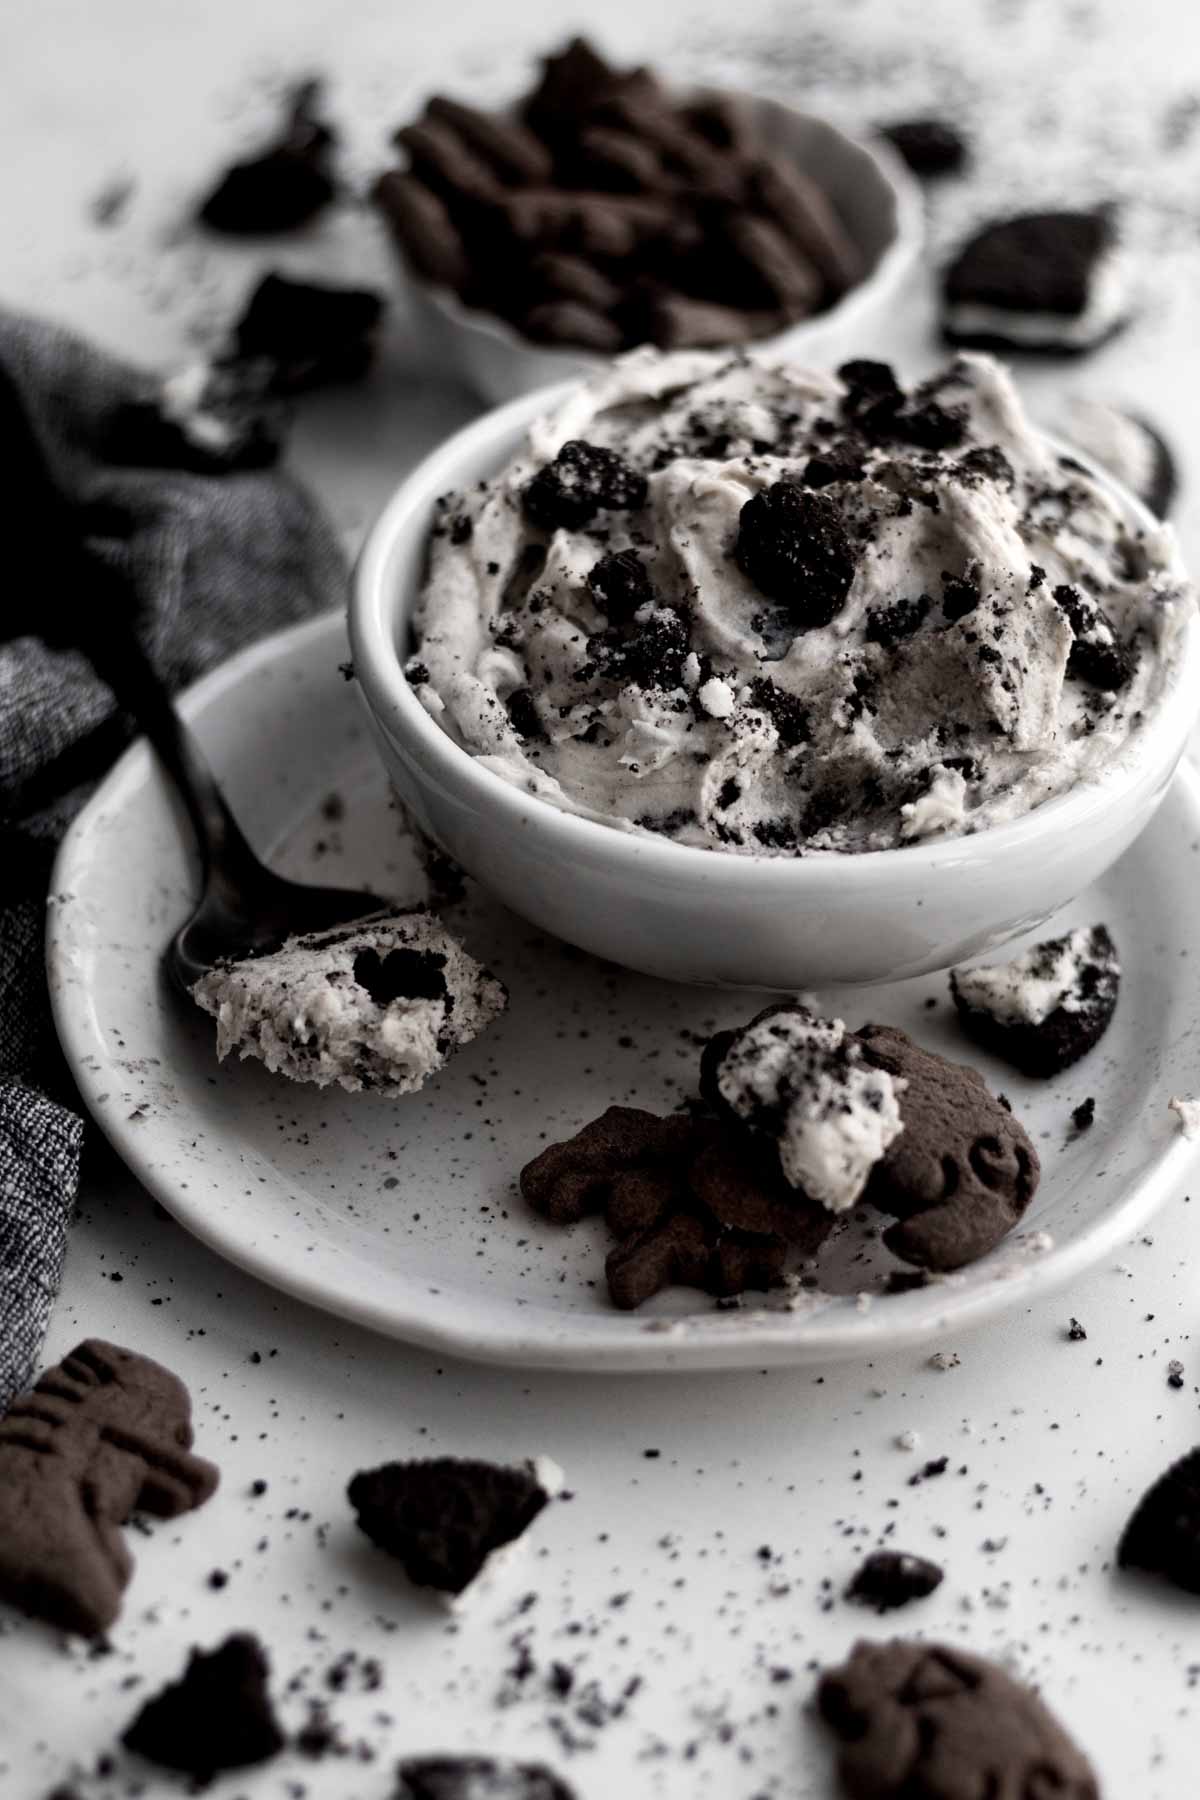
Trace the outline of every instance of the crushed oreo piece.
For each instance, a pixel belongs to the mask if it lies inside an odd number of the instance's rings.
[[[519,736],[528,742],[547,739],[547,733],[538,708],[535,695],[529,687],[521,687],[511,692],[505,703],[510,722]]]
[[[942,571],[942,610],[945,617],[952,623],[963,619],[978,606],[982,597],[978,581],[974,573],[970,571],[957,575]]]
[[[890,649],[915,634],[932,608],[933,600],[929,594],[922,594],[914,598],[900,599],[888,607],[872,609],[867,614],[864,630],[865,641],[877,644],[886,649]]]
[[[951,991],[963,1028],[982,1048],[1007,1060],[1027,1075],[1048,1077],[1063,1071],[1095,1047],[1111,1024],[1119,996],[1121,961],[1107,927],[1098,923],[1043,942],[1009,964],[957,969],[950,974]]]
[[[312,79],[299,85],[289,96],[281,135],[253,158],[231,165],[200,206],[198,216],[209,229],[226,235],[245,236],[286,232],[307,223],[333,200],[336,190],[330,162],[336,142],[335,132],[319,115],[320,83]]]
[[[793,481],[781,480],[749,499],[741,508],[734,556],[740,568],[762,593],[785,608],[791,622],[799,632],[827,625],[841,610],[854,577],[856,562],[853,546],[838,508],[823,494],[806,489]]]
[[[292,393],[362,377],[374,357],[376,333],[385,303],[374,291],[290,279],[272,271],[257,285],[233,331],[238,359],[270,364],[272,392]]]
[[[629,623],[640,607],[654,602],[655,596],[649,574],[637,549],[629,548],[624,550],[605,554],[593,567],[587,576],[587,585],[597,605],[614,624]]]
[[[899,1551],[885,1550],[868,1555],[846,1590],[846,1598],[872,1606],[880,1613],[898,1608],[932,1593],[942,1582],[945,1573],[938,1565],[926,1559]]]
[[[378,1006],[385,1008],[398,1000],[411,999],[439,1000],[447,998],[448,989],[445,977],[446,956],[438,952],[417,950],[402,946],[387,951],[382,955],[374,948],[365,949],[354,958],[353,978]]]
[[[965,165],[968,153],[965,139],[957,129],[946,121],[933,118],[922,118],[916,120],[896,122],[883,127],[882,134],[893,146],[910,169],[920,177],[928,179],[959,172]]]
[[[781,747],[787,751],[809,741],[811,728],[808,712],[800,700],[765,676],[754,677],[750,685],[750,702],[769,716],[776,729]]]
[[[1126,313],[1118,306],[1093,308],[1096,278],[1115,250],[1116,230],[1111,212],[1102,208],[1090,212],[1056,211],[1019,215],[986,226],[967,242],[947,270],[943,282],[943,331],[950,343],[1024,350],[1079,351],[1093,348],[1125,323]]]
[[[104,450],[108,460],[129,467],[183,470],[202,475],[218,475],[272,466],[281,454],[286,426],[284,414],[272,390],[272,369],[270,363],[220,360],[189,365],[164,378],[147,398],[123,402],[114,409],[107,422]]]
[[[628,511],[644,506],[647,495],[647,480],[614,451],[574,439],[561,447],[553,461],[543,466],[526,485],[523,495],[524,512],[533,524],[544,530],[566,529],[579,530],[589,526],[601,511]]]
[[[235,1633],[212,1651],[193,1650],[182,1677],[146,1702],[121,1737],[124,1747],[157,1764],[207,1780],[222,1770],[252,1766],[268,1760],[281,1750],[285,1742],[272,1706],[268,1687],[269,1665],[261,1643],[250,1633]]]
[[[1104,691],[1115,691],[1127,685],[1135,672],[1135,658],[1131,648],[1120,641],[1106,612],[1091,596],[1086,596],[1076,587],[1060,583],[1053,589],[1053,599],[1070,623],[1074,636],[1067,664],[1067,673]]]
[[[1089,1096],[1074,1108],[1071,1115],[1072,1126],[1074,1133],[1079,1134],[1091,1128],[1094,1123],[1095,1117],[1096,1102],[1094,1096]]]
[[[1117,1555],[1118,1565],[1159,1575],[1174,1586],[1192,1594],[1200,1594],[1200,1449],[1195,1449],[1176,1462],[1151,1487],[1136,1508],[1121,1537]]]
[[[347,1492],[361,1528],[378,1548],[399,1559],[412,1582],[458,1596],[468,1587],[496,1551],[520,1538],[552,1497],[534,1463],[511,1467],[471,1459],[441,1458],[423,1461],[395,1462],[354,1475]]]
[[[1068,1340],[1073,1342],[1086,1341],[1088,1335],[1086,1330],[1077,1318],[1071,1317],[1069,1323],[1066,1334]]]

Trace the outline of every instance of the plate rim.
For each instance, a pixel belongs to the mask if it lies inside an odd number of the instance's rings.
[[[921,1346],[950,1330],[973,1330],[1025,1300],[1061,1289],[1131,1238],[1153,1216],[1200,1154],[1200,1144],[1175,1130],[1117,1201],[1070,1243],[1029,1254],[1011,1266],[998,1265],[993,1280],[959,1292],[949,1285],[889,1298],[887,1324],[869,1307],[852,1333],[822,1330],[820,1316],[744,1307],[726,1314],[707,1311],[689,1319],[658,1317],[633,1321],[630,1334],[604,1340],[567,1326],[529,1331],[518,1318],[511,1329],[445,1323],[409,1302],[373,1300],[272,1255],[270,1244],[249,1245],[206,1217],[203,1200],[179,1184],[147,1154],[154,1140],[97,1100],[112,1063],[90,997],[61,977],[75,946],[73,887],[90,853],[96,819],[119,807],[146,779],[164,781],[147,742],[139,736],[125,749],[67,830],[53,865],[46,919],[46,969],[56,1033],[86,1109],[128,1170],[180,1225],[225,1260],[273,1288],[339,1318],[432,1352],[502,1366],[590,1373],[706,1372],[839,1361]],[[181,713],[193,725],[212,701],[247,681],[262,665],[309,654],[345,633],[345,613],[339,607],[258,640],[208,672],[179,696]],[[1186,757],[1175,777],[1200,825],[1200,774]]]

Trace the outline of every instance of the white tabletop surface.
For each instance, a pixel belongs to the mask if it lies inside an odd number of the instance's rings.
[[[890,1364],[746,1375],[581,1380],[447,1365],[324,1318],[243,1277],[189,1239],[95,1146],[46,1356],[94,1333],[163,1359],[192,1389],[199,1447],[222,1465],[222,1489],[199,1515],[130,1535],[138,1566],[109,1654],[95,1656],[7,1613],[0,1622],[0,1792],[37,1798],[70,1775],[86,1796],[180,1791],[169,1779],[120,1759],[109,1775],[90,1774],[142,1697],[178,1669],[188,1648],[244,1627],[261,1633],[289,1728],[324,1693],[347,1737],[375,1759],[286,1760],[215,1784],[215,1796],[385,1798],[399,1756],[430,1749],[490,1748],[553,1762],[586,1800],[641,1795],[817,1798],[833,1793],[828,1753],[806,1710],[815,1666],[889,1627],[839,1598],[863,1551],[884,1540],[945,1562],[944,1587],[894,1623],[996,1655],[1036,1682],[1094,1759],[1106,1794],[1119,1800],[1184,1800],[1196,1793],[1198,1603],[1113,1572],[1114,1547],[1135,1496],[1199,1435],[1199,1197],[1174,1196],[1148,1235],[1069,1292],[945,1346],[947,1369],[910,1354]],[[190,196],[236,141],[252,139],[280,76],[325,69],[354,169],[366,171],[423,88],[500,92],[527,48],[560,35],[564,17],[549,0],[497,6],[404,0],[43,0],[35,7],[8,2],[0,72],[0,300],[50,311],[116,349],[165,366],[214,331],[264,257],[195,241],[177,227]],[[701,9],[673,5],[647,36],[633,0],[574,8],[619,51],[639,48],[820,104],[852,120],[957,103],[980,142],[980,180],[938,201],[937,242],[995,203],[1131,197],[1146,307],[1140,324],[1098,357],[1029,377],[1043,409],[1063,386],[1137,400],[1195,463],[1200,137],[1185,101],[1200,81],[1200,28],[1185,0],[1099,5],[1008,0],[737,8],[737,31]],[[538,1522],[526,1566],[458,1623],[425,1602],[355,1530],[343,1492],[358,1467],[429,1452],[557,1458],[574,1497]],[[400,305],[384,371],[364,390],[311,403],[298,428],[297,456],[352,542],[406,465],[474,406],[415,367]],[[382,281],[391,269],[373,222],[362,214],[341,218],[268,260]],[[886,349],[909,369],[930,358],[927,298],[919,292]],[[137,177],[129,212],[108,231],[89,222],[88,200],[122,172]],[[578,1668],[575,1696],[556,1701],[545,1678],[555,1659]],[[1185,547],[1200,549],[1194,493],[1179,512]],[[522,1683],[509,1676],[522,1632],[537,1668]],[[327,1671],[349,1650],[360,1658],[335,1694]],[[843,12],[850,53],[838,54],[827,22]],[[945,1458],[945,1474],[911,1484],[927,1460]],[[1167,1388],[1169,1359],[1184,1363],[1184,1388]],[[368,1692],[366,1658],[379,1660],[383,1684]],[[1066,1340],[1071,1315],[1085,1324],[1086,1341]],[[608,1717],[634,1675],[642,1684]],[[990,80],[1008,99],[979,99]]]

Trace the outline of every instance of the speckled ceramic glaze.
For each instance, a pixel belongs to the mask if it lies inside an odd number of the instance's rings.
[[[1102,918],[1115,934],[1126,972],[1115,1023],[1095,1053],[1060,1079],[1039,1085],[974,1052],[956,1027],[944,976],[869,991],[821,991],[820,1006],[857,1026],[869,1018],[902,1025],[929,1047],[977,1064],[1009,1098],[1036,1140],[1045,1175],[1022,1231],[977,1266],[921,1291],[884,1295],[891,1259],[878,1249],[876,1216],[853,1217],[826,1254],[826,1287],[789,1312],[758,1297],[730,1312],[695,1292],[675,1288],[633,1315],[613,1311],[603,1288],[604,1232],[592,1221],[565,1231],[528,1214],[515,1188],[519,1167],[549,1139],[567,1136],[613,1101],[668,1111],[695,1086],[701,1038],[747,1017],[762,1001],[633,975],[563,947],[476,890],[446,918],[510,986],[510,1012],[421,1093],[396,1102],[295,1086],[251,1064],[216,1064],[212,1022],[169,992],[160,966],[163,947],[193,902],[197,875],[180,810],[143,744],[123,757],[69,834],[56,871],[50,915],[49,970],[60,1037],[90,1110],[138,1177],[181,1222],[233,1262],[316,1305],[404,1339],[490,1361],[584,1369],[756,1367],[893,1351],[1020,1304],[1115,1250],[1180,1183],[1198,1147],[1182,1138],[1166,1100],[1199,1084],[1189,1037],[1200,1006],[1200,960],[1189,954],[1200,839],[1198,778],[1187,769],[1135,849],[1053,924],[1055,929]],[[336,667],[346,654],[342,621],[329,617],[265,642],[206,679],[183,702],[251,838],[287,872],[415,898],[423,891],[410,840],[386,785],[360,706]],[[1096,1125],[1072,1138],[1070,1112],[1087,1094],[1096,1097]]]

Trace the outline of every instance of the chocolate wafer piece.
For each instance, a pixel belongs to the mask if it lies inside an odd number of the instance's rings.
[[[619,260],[632,254],[641,244],[666,230],[670,220],[670,207],[666,201],[651,197],[530,188],[507,194],[502,205],[503,216],[514,236],[521,241],[581,251],[586,255]]]
[[[576,301],[597,311],[604,312],[615,306],[622,291],[611,278],[586,259],[563,252],[547,251],[533,258],[530,264],[531,283],[538,290],[544,289],[548,296]]]
[[[542,184],[551,178],[554,160],[545,145],[519,120],[482,111],[446,96],[436,95],[427,102],[426,117],[449,128],[504,179],[517,183]]]
[[[820,299],[824,283],[821,272],[780,227],[765,219],[745,213],[730,217],[725,226],[726,237],[754,279],[758,300],[781,307],[793,318],[802,317],[814,310]]]
[[[816,182],[781,157],[767,156],[755,160],[749,172],[750,197],[771,217],[819,269],[832,293],[840,294],[860,279],[864,273],[862,256],[841,223],[830,200]]]
[[[456,132],[436,120],[423,120],[400,128],[393,135],[393,142],[408,153],[412,169],[429,185],[447,192],[451,197],[482,205],[492,204],[499,200],[503,190],[492,170]]]
[[[623,335],[615,321],[594,308],[575,300],[561,298],[542,303],[530,309],[519,323],[524,335],[536,342],[578,347],[602,354],[614,353],[622,347]]]
[[[623,313],[633,341],[646,340],[663,349],[703,348],[766,336],[780,329],[784,321],[779,312],[766,310],[752,312],[667,291],[648,291],[639,296]]]
[[[581,134],[572,163],[573,170],[581,176],[585,184],[604,191],[642,193],[664,186],[664,173],[661,159],[655,146],[635,134],[604,126],[593,126]]]
[[[442,200],[427,186],[411,174],[389,171],[380,177],[373,190],[373,198],[383,213],[395,237],[423,275],[435,283],[457,289],[465,285],[470,273],[462,237]]]
[[[745,194],[742,166],[689,127],[677,109],[668,100],[626,92],[603,101],[597,116],[604,122],[655,147],[671,173],[712,196],[736,202]]]

